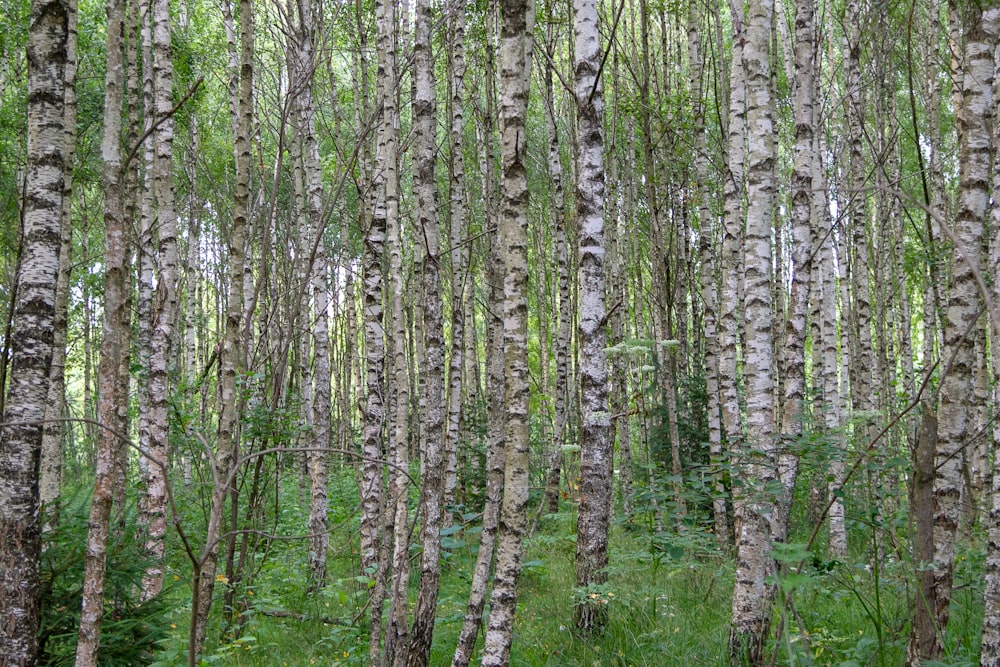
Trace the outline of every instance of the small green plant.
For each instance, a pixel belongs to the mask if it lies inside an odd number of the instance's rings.
[[[171,628],[165,620],[167,608],[164,594],[145,602],[140,599],[141,585],[147,562],[142,547],[144,542],[137,528],[134,515],[130,513],[113,528],[108,546],[105,589],[105,611],[97,664],[104,666],[151,664]],[[45,667],[69,667],[74,664],[80,613],[86,551],[89,496],[81,493],[65,500],[61,510],[60,523],[44,535],[44,550],[40,564],[41,598],[40,656],[38,664]]]

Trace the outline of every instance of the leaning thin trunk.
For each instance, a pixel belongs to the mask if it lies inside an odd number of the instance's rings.
[[[225,483],[231,474],[238,446],[238,416],[239,412],[238,381],[243,368],[243,352],[240,345],[244,314],[244,280],[246,235],[250,198],[250,135],[252,127],[253,53],[253,15],[252,0],[240,0],[240,40],[239,72],[231,72],[233,86],[237,91],[236,105],[232,112],[234,116],[234,150],[236,165],[236,184],[229,250],[229,286],[223,343],[219,361],[221,374],[216,454],[213,466],[212,516],[218,516],[232,485]],[[192,653],[195,657],[199,654],[203,643],[215,585],[219,529],[211,526],[206,534],[210,542],[205,546],[192,627]]]

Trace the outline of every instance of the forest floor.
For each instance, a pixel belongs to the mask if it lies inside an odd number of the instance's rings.
[[[608,585],[582,592],[574,589],[575,505],[564,501],[562,513],[544,517],[527,544],[511,658],[513,667],[574,666],[594,667],[724,665],[734,558],[718,551],[713,533],[691,524],[681,533],[654,533],[648,519],[613,526]],[[855,529],[856,563],[826,561],[800,543],[781,546],[777,556],[786,568],[777,578],[778,601],[772,633],[775,665],[895,666],[903,663],[911,613],[913,566],[895,553],[883,557],[880,567],[872,567],[865,543],[873,534],[859,523]],[[239,585],[236,598],[243,601],[241,632],[222,635],[220,620],[210,631],[203,664],[254,667],[293,667],[301,665],[367,665],[367,630],[365,606],[370,581],[358,574],[355,518],[330,516],[343,522],[331,535],[330,571],[326,588],[316,595],[306,593],[307,553],[302,541],[273,542],[251,585]],[[479,535],[478,516],[469,514],[466,522],[443,538],[444,559],[431,665],[448,665],[461,627]],[[958,556],[951,622],[943,666],[976,665],[982,609],[982,537],[968,539]],[[168,613],[171,630],[154,667],[184,665],[189,606],[184,606],[187,573],[178,558],[176,603]],[[608,605],[610,623],[600,636],[581,636],[573,631],[574,604],[581,596],[594,594]],[[304,526],[302,510],[282,511],[281,523]],[[220,580],[219,590],[231,584]]]

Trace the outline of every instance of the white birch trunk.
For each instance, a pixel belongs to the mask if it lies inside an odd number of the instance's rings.
[[[444,380],[445,358],[441,270],[440,229],[437,213],[438,198],[435,174],[436,160],[436,118],[434,59],[432,49],[432,14],[429,0],[416,0],[414,34],[414,96],[413,103],[414,137],[413,157],[417,223],[424,244],[420,271],[423,281],[423,307],[424,351],[422,373],[424,388],[420,437],[422,457],[422,472],[420,502],[422,552],[420,562],[420,582],[407,663],[410,667],[424,667],[429,661],[439,587],[441,550],[440,533],[444,518],[444,490],[447,459],[444,446],[445,389]]]
[[[494,584],[490,604],[491,608],[482,661],[484,667],[506,665],[509,661],[524,534],[527,528],[529,445],[529,379],[527,357],[527,221],[528,195],[526,163],[527,131],[527,110],[530,82],[534,5],[533,0],[502,0],[501,5],[500,88],[500,119],[502,180],[499,233],[505,271],[503,316],[505,373],[505,455],[504,490],[496,548]]]
[[[952,261],[948,305],[945,312],[943,358],[951,361],[941,382],[938,411],[938,445],[935,457],[934,504],[934,610],[938,640],[932,655],[920,656],[925,659],[939,659],[948,625],[954,563],[956,533],[961,510],[963,448],[970,433],[971,416],[968,402],[972,389],[972,367],[974,359],[973,331],[982,301],[974,277],[978,273],[985,218],[989,210],[991,149],[989,115],[993,108],[992,83],[994,71],[993,57],[997,34],[997,17],[970,6],[963,17],[966,37],[962,93],[963,105],[958,112],[959,142],[959,189],[954,227],[957,244]]]
[[[4,546],[0,558],[0,654],[10,665],[34,665],[37,657],[38,605],[38,561],[41,547],[38,490],[38,470],[52,353],[52,332],[55,313],[55,285],[58,271],[65,161],[64,101],[67,27],[70,4],[62,0],[34,0],[31,5],[27,47],[28,67],[27,165],[23,218],[23,253],[16,289],[9,348],[11,356],[10,377],[0,436],[0,542]]]
[[[252,0],[239,0],[240,40],[237,70],[230,70],[230,87],[237,92],[231,110],[234,132],[234,155],[236,167],[236,185],[229,248],[229,285],[223,342],[219,360],[221,374],[216,454],[212,464],[213,484],[210,519],[206,535],[208,541],[202,555],[202,562],[197,582],[198,592],[192,595],[191,653],[199,656],[204,640],[216,579],[220,526],[215,522],[221,520],[221,511],[232,485],[227,484],[238,452],[240,403],[238,395],[238,382],[244,367],[244,352],[240,347],[245,317],[245,296],[246,240],[250,202],[251,136],[253,112],[252,104],[254,49]]]
[[[143,581],[143,598],[148,599],[158,594],[162,587],[165,550],[168,447],[168,367],[172,359],[173,340],[177,313],[177,248],[173,177],[173,146],[174,122],[171,116],[173,104],[173,76],[171,46],[170,9],[168,0],[152,0],[153,92],[154,113],[158,123],[152,135],[154,149],[152,188],[155,201],[158,240],[156,301],[151,329],[151,350],[149,370],[149,450],[150,462],[147,470],[146,511],[148,519],[146,548],[151,560]]]
[[[403,301],[410,295],[406,294],[402,255],[403,243],[399,205],[399,182],[395,155],[386,168],[387,235],[386,248],[389,254],[390,349],[392,376],[388,397],[392,412],[389,422],[390,446],[393,468],[390,472],[389,496],[393,509],[384,519],[392,528],[392,548],[391,575],[384,587],[391,588],[390,618],[385,641],[385,665],[406,665],[409,640],[407,614],[410,565],[409,552],[411,525],[409,521],[409,479],[411,424],[408,416],[412,400],[421,401],[410,378],[411,366],[420,363],[412,349],[407,360],[407,342],[414,344],[418,329],[414,322],[407,328]],[[379,598],[385,594],[377,581],[373,593],[373,608],[383,603]],[[394,134],[399,131],[397,114],[394,124]],[[420,474],[424,475],[424,460],[420,459]],[[393,136],[394,145],[399,137]]]
[[[775,144],[774,113],[770,90],[770,51],[773,4],[771,0],[752,0],[748,6],[746,37],[743,53],[747,95],[747,193],[748,205],[746,230],[744,320],[746,331],[745,361],[747,428],[746,444],[737,453],[737,473],[743,481],[734,500],[737,522],[735,579],[729,647],[733,660],[758,664],[762,661],[771,614],[771,591],[765,582],[773,567],[769,554],[771,536],[770,523],[775,504],[773,493],[768,487],[776,478],[776,457],[773,388],[773,351],[771,270],[772,260],[771,235],[773,207]]]
[[[778,474],[783,493],[775,512],[772,528],[772,540],[783,541],[787,538],[788,520],[798,469],[797,445],[803,430],[803,404],[805,400],[805,350],[812,271],[813,239],[812,233],[814,190],[813,176],[815,157],[813,150],[815,127],[813,94],[815,86],[814,62],[817,57],[814,0],[804,0],[795,4],[795,57],[794,118],[795,142],[793,155],[791,220],[792,226],[792,282],[787,320],[785,324],[783,366],[781,374],[783,386]]]
[[[53,338],[53,355],[41,450],[40,483],[40,503],[48,526],[58,524],[58,500],[61,490],[63,458],[63,439],[67,424],[62,419],[66,417],[65,376],[69,289],[72,266],[72,217],[73,167],[75,149],[77,117],[76,92],[78,14],[75,2],[69,2],[65,75],[65,159],[60,249],[60,263],[57,281]]]
[[[704,70],[700,24],[701,11],[695,3],[689,9],[687,28],[691,93],[693,97],[692,114],[694,119],[695,167],[697,182],[697,212],[699,224],[701,297],[703,303],[704,373],[707,397],[709,450],[710,463],[713,469],[711,481],[714,528],[720,548],[724,550],[729,546],[730,529],[723,475],[723,452],[721,410],[719,387],[719,365],[720,361],[718,332],[719,306],[719,292],[717,283],[716,232],[709,205],[709,169],[708,138],[705,125]]]
[[[733,8],[733,42],[729,80],[729,100],[727,126],[726,168],[723,185],[724,210],[720,265],[722,275],[718,306],[719,314],[718,333],[719,363],[718,372],[723,434],[727,451],[732,455],[742,447],[743,429],[737,382],[737,371],[740,337],[739,310],[742,291],[740,278],[743,270],[743,216],[744,176],[746,157],[746,78],[744,74],[743,56],[745,37],[743,21],[742,3],[734,3]]]
[[[486,391],[487,413],[486,472],[485,495],[479,546],[463,623],[451,665],[455,667],[464,667],[470,663],[482,623],[482,616],[488,592],[504,485],[503,402],[506,381],[504,364],[502,320],[495,315],[503,311],[503,277],[499,241],[495,232],[491,237],[486,281],[490,289],[489,306],[486,310]],[[479,166],[485,205],[484,212],[487,229],[496,229],[497,196],[494,141],[494,121],[496,104],[494,46],[496,27],[495,14],[487,18],[487,29],[485,110],[477,127]],[[471,360],[473,368],[479,369],[478,359]]]
[[[361,500],[362,510],[360,534],[361,572],[384,585],[386,563],[380,560],[381,520],[384,505],[382,472],[384,455],[384,426],[387,405],[384,399],[385,347],[383,316],[384,291],[382,265],[385,249],[387,225],[394,203],[396,160],[396,58],[395,45],[396,23],[395,3],[386,0],[376,3],[376,18],[378,33],[378,89],[382,112],[375,158],[377,167],[373,173],[374,207],[369,227],[365,232],[365,251],[362,266],[366,381],[364,404],[362,408],[362,443]],[[380,653],[382,621],[381,601],[372,600],[379,603],[379,608],[372,607],[369,647],[371,663],[377,664]],[[384,595],[381,591],[375,590],[372,597]]]
[[[980,657],[980,667],[995,667],[1000,664],[1000,458],[995,455],[1000,438],[1000,421],[994,420],[988,436],[994,452],[988,518],[986,522],[988,534],[985,570],[984,610]],[[988,265],[990,276],[1000,275],[1000,207],[995,204],[1000,201],[1000,160],[994,159],[991,176],[992,194],[994,205],[991,209]],[[994,378],[1000,377],[1000,322],[990,320],[990,365]],[[993,91],[994,99],[1000,99],[1000,44],[994,52],[994,66]],[[994,148],[1000,147],[1000,114],[993,110],[992,140]],[[989,297],[995,304],[1000,303],[1000,285],[995,280]],[[994,408],[1000,404],[1000,382],[993,386],[992,401]],[[984,21],[994,22],[998,21],[998,10],[990,10],[984,17]]]
[[[466,228],[464,145],[464,80],[466,67],[464,50],[465,32],[464,12],[458,11],[449,16],[451,32],[449,41],[450,101],[449,174],[451,219],[450,224],[451,311],[451,337],[447,402],[447,412],[445,500],[446,504],[454,504],[457,484],[457,463],[462,411],[463,375],[466,340],[465,330],[466,304],[465,291],[468,278],[469,251],[465,242]]]
[[[612,504],[612,481],[613,447],[607,391],[605,275],[604,209],[605,177],[603,155],[603,96],[600,83],[600,42],[596,0],[574,0],[575,74],[575,99],[577,107],[576,197],[579,226],[579,266],[580,316],[578,334],[581,350],[581,426],[580,503],[578,517],[576,559],[576,585],[581,590],[607,582],[608,543]],[[601,632],[607,622],[607,607],[597,601],[588,599],[577,603],[575,618],[577,628],[587,632]]]

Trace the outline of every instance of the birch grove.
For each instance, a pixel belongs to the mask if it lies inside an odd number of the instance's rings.
[[[997,664],[1000,653],[1000,487],[997,480],[1000,229],[1000,13],[987,3],[778,0],[677,4],[646,0],[316,1],[109,0],[96,4],[8,0],[0,22],[0,665],[69,664],[605,664]]]

